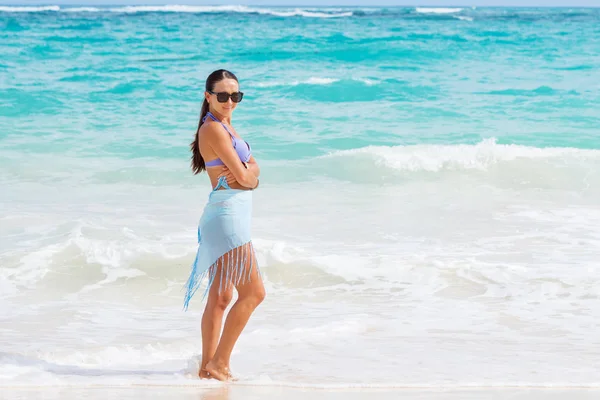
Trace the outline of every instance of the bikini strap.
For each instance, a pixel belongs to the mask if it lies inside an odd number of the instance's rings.
[[[217,183],[217,184],[213,190],[214,192],[222,187],[223,187],[227,189],[231,189],[227,182],[225,177],[223,176],[221,177],[220,177]]]
[[[203,119],[203,124],[207,117],[209,117],[216,122],[218,122],[221,124],[234,140],[235,142],[235,137],[232,133],[227,127],[227,126],[218,119],[209,111]]]

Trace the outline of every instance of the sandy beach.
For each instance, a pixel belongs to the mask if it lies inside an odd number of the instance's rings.
[[[120,387],[109,386],[77,387],[2,388],[0,398],[13,400],[28,399],[50,399],[73,400],[78,399],[95,400],[117,398],[123,400],[136,399],[219,400],[254,400],[275,399],[298,400],[309,398],[313,400],[366,400],[375,397],[380,400],[492,400],[584,400],[599,399],[600,389],[584,388],[498,388],[424,389],[419,388],[401,389],[316,389],[281,387],[258,387],[231,384],[211,387],[124,386]]]

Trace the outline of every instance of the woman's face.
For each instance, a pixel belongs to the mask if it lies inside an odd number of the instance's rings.
[[[211,107],[215,111],[225,117],[230,117],[237,104],[229,97],[226,102],[222,103],[218,101],[217,96],[218,93],[226,93],[231,94],[239,91],[239,86],[236,80],[227,78],[220,81],[216,83],[212,91],[214,93],[205,92],[205,96]]]

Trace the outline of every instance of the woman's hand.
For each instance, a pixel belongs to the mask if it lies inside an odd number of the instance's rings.
[[[221,177],[225,177],[226,179],[227,184],[230,185],[235,182],[237,182],[235,177],[231,171],[225,166],[224,165],[223,170],[218,177],[220,179]]]

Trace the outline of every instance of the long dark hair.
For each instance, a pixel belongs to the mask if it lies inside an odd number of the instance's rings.
[[[209,104],[205,97],[201,109],[199,122],[195,134],[194,139],[190,146],[192,152],[191,167],[194,174],[200,173],[206,169],[205,162],[200,152],[198,144],[198,133],[203,122],[204,117],[206,116],[209,110]],[[232,72],[222,69],[220,69],[213,72],[206,78],[205,91],[213,91],[216,83],[224,79],[233,79],[238,81],[237,77]]]

